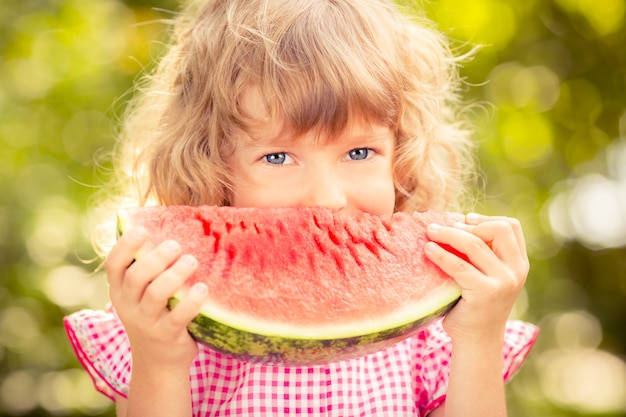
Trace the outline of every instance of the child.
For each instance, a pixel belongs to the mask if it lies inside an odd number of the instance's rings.
[[[469,138],[456,104],[459,81],[456,64],[442,36],[422,22],[410,21],[387,0],[206,0],[189,5],[176,21],[176,39],[141,98],[131,110],[121,139],[120,180],[116,192],[130,184],[122,199],[135,205],[162,204],[256,206],[321,206],[352,213],[388,214],[397,211],[457,209],[468,169]],[[315,366],[276,367],[247,363],[227,357],[192,341],[185,327],[199,311],[208,289],[197,283],[173,310],[166,309],[167,300],[182,286],[198,264],[192,256],[182,253],[177,242],[165,241],[134,262],[132,257],[144,242],[145,230],[129,230],[111,249],[105,263],[112,307],[107,311],[81,311],[66,318],[66,327],[78,356],[101,392],[115,400],[118,416],[316,415],[321,416],[506,416],[504,384],[520,367],[537,335],[534,325],[506,320],[529,272],[524,239],[519,223],[514,219],[468,214],[465,222],[454,227],[430,226],[426,251],[429,258],[452,276],[462,288],[462,299],[445,319],[384,351],[350,360]],[[469,263],[444,250],[439,244],[448,244],[469,256]]]

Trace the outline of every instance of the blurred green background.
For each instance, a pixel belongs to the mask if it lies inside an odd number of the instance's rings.
[[[474,60],[464,65],[468,98],[483,104],[473,113],[480,130],[480,161],[485,174],[485,198],[476,209],[488,213],[520,217],[525,227],[532,264],[526,290],[517,304],[515,316],[540,324],[543,332],[528,362],[508,388],[511,417],[626,416],[626,66],[626,2],[622,0],[434,0],[425,4],[427,14],[455,39],[485,45]],[[106,161],[131,83],[161,52],[168,20],[179,6],[175,0],[0,0],[0,416],[113,415],[111,404],[93,390],[91,382],[75,361],[62,327],[62,316],[84,307],[103,307],[107,294],[104,276],[96,272],[86,211],[88,198],[107,177],[111,165]]]

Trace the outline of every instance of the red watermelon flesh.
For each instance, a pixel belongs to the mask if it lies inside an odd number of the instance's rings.
[[[328,340],[368,336],[367,341],[346,342],[351,352],[363,351],[360,346],[355,350],[353,345],[400,336],[388,330],[412,322],[423,324],[447,311],[460,296],[460,290],[453,280],[424,256],[425,228],[431,223],[450,225],[463,219],[461,214],[430,211],[410,214],[398,213],[388,216],[348,215],[321,208],[242,208],[207,206],[156,206],[121,211],[118,218],[120,233],[139,224],[146,228],[152,245],[171,239],[178,240],[184,253],[192,253],[199,260],[199,267],[188,283],[201,282],[207,283],[210,297],[197,321],[203,328],[192,334],[214,347],[215,338],[230,340],[219,345],[226,353],[239,349],[258,349],[258,357],[269,354],[264,341],[259,341],[258,334],[280,338],[271,344],[282,346],[284,338],[326,340],[322,346],[315,345],[314,352],[293,351],[292,341],[287,348],[280,347],[279,362],[289,355],[290,362],[317,361],[342,357],[337,351],[318,353],[332,345]],[[207,330],[206,318],[228,326],[218,331],[229,335],[215,335],[216,330]],[[255,333],[253,340],[239,334],[231,334],[232,327]],[[236,354],[246,358],[250,357],[247,351]]]

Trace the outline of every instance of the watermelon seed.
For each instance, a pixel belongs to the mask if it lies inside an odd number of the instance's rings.
[[[206,236],[210,236],[213,232],[211,226],[211,222],[197,214],[196,217],[202,224],[204,233]]]
[[[376,253],[378,258],[381,259],[380,257],[379,248],[383,249],[392,255],[394,255],[392,251],[383,243],[379,237],[376,231],[374,229],[373,238],[374,242],[379,246],[375,246],[371,243],[369,244],[377,248],[375,253]]]
[[[372,253],[373,253],[378,260],[382,260],[382,258],[379,251],[379,246],[378,246],[373,243],[368,241],[364,241],[363,243],[366,248]]]
[[[315,243],[317,248],[320,252],[320,253],[324,254],[326,253],[326,249],[325,247],[320,240],[319,236],[315,235],[313,238],[314,242]]]
[[[385,228],[388,232],[392,231],[392,219],[391,217],[383,216],[385,217],[381,217],[381,223]]]
[[[292,248],[291,248],[288,253],[290,263],[296,265],[298,264],[298,258],[299,260],[298,252]]]
[[[213,237],[214,239],[213,250],[216,254],[218,251],[220,240],[220,235],[212,228],[212,224],[208,219],[203,218],[198,212],[195,217],[202,223],[204,235]]]
[[[332,254],[333,259],[336,264],[339,271],[344,276],[346,272],[343,260],[340,254],[333,251]]]
[[[347,249],[349,250],[350,254],[355,261],[359,268],[363,268],[364,265],[359,256],[354,245],[346,245]]]
[[[217,253],[218,250],[220,245],[220,235],[216,233],[213,234],[214,240],[214,253]]]
[[[328,233],[329,237],[332,242],[336,245],[340,245],[341,244],[340,240],[336,234],[331,230],[329,228]]]
[[[361,244],[365,246],[378,260],[382,260],[380,253],[380,247],[384,247],[376,237],[374,234],[374,238],[375,242],[372,242],[366,238],[364,238],[357,236],[346,226],[344,229],[347,233],[351,241],[354,246]],[[363,266],[363,264],[357,260],[359,259],[354,255],[354,250],[348,245],[349,248],[359,266]]]
[[[317,216],[318,215],[313,215],[313,219],[314,223],[317,228],[322,229],[321,224],[320,226],[319,220]]]
[[[230,263],[232,263],[237,254],[237,249],[233,246],[235,245],[229,245],[227,249],[227,261]]]

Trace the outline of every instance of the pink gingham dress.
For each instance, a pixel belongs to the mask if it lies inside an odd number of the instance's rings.
[[[276,416],[424,416],[445,401],[452,345],[439,320],[420,333],[385,350],[355,359],[313,366],[293,367],[279,367],[248,363],[234,359],[199,345],[199,352],[190,368],[193,413],[194,417],[271,415]],[[78,358],[93,380],[97,390],[112,399],[117,395],[127,396],[131,372],[131,348],[122,323],[110,308],[108,311],[83,310],[65,317],[65,327]],[[503,350],[504,363],[503,376],[506,382],[519,370],[536,339],[538,330],[535,326],[519,321],[510,321],[507,325]]]

